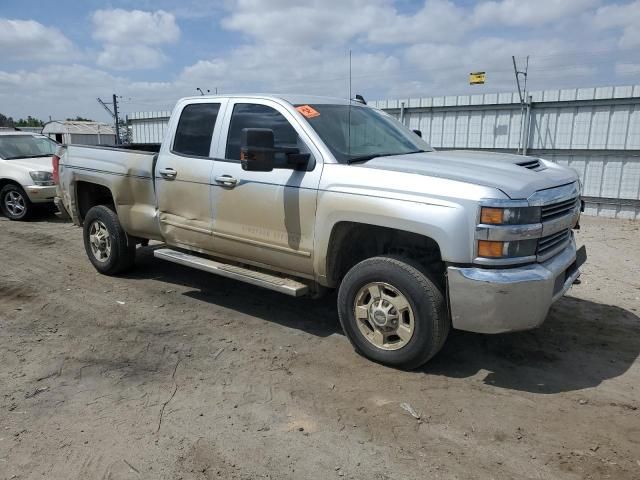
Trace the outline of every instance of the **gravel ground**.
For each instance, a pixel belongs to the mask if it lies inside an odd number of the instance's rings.
[[[377,365],[357,356],[339,328],[333,295],[321,300],[296,299],[153,259],[149,248],[140,250],[135,272],[115,279],[97,274],[84,255],[80,229],[46,215],[24,224],[0,218],[0,479],[66,479],[252,479],[257,478],[352,479],[529,479],[640,479],[640,222],[584,218],[578,241],[587,245],[589,257],[581,282],[554,306],[543,328],[529,332],[492,336],[453,332],[442,352],[420,371],[404,372]],[[401,407],[403,403],[411,405],[419,420]]]

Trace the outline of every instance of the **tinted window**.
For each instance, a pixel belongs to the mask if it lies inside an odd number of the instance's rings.
[[[240,160],[240,140],[242,128],[265,128],[272,129],[274,133],[274,145],[277,147],[297,147],[305,150],[304,146],[300,144],[297,133],[285,117],[274,109],[265,105],[253,104],[235,104],[230,124],[225,157],[228,159]]]
[[[205,157],[209,157],[210,147],[213,132],[220,105],[221,104],[206,103],[188,105],[182,111],[177,128],[173,147],[173,151],[177,153]]]

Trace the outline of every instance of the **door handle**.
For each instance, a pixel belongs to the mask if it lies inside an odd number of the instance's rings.
[[[164,178],[169,180],[173,180],[175,179],[177,175],[177,171],[172,168],[171,169],[170,167],[159,170],[159,174]]]
[[[234,187],[238,184],[238,180],[235,178],[229,175],[222,175],[215,178],[215,181],[219,184],[229,187]]]

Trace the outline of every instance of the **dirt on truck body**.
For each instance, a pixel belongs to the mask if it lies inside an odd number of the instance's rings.
[[[78,228],[46,217],[22,224],[0,219],[0,479],[259,479],[427,479],[640,479],[640,282],[639,223],[583,217],[577,243],[588,246],[592,260],[583,269],[582,283],[555,303],[543,327],[532,331],[491,336],[454,331],[443,350],[429,364],[414,372],[399,371],[355,356],[338,323],[334,296],[322,300],[298,299],[152,258],[154,246],[139,249],[135,271],[118,279],[98,274],[84,256]]]

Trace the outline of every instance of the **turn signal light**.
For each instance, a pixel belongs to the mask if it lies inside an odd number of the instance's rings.
[[[488,258],[496,258],[503,257],[503,252],[504,242],[498,241],[493,241],[479,240],[478,243],[478,256]]]
[[[481,212],[481,218],[480,220],[482,224],[503,224],[503,215],[504,211],[502,208],[482,207]]]

